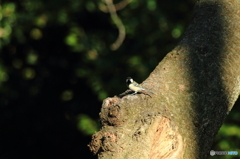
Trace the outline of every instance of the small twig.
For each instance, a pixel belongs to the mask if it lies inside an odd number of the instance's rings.
[[[114,6],[115,10],[118,11],[126,7],[132,0],[124,0],[116,4],[114,4]],[[108,6],[105,6],[102,2],[99,6],[99,8],[102,12],[109,13],[109,11],[107,7]]]
[[[119,31],[119,35],[115,42],[111,45],[111,49],[113,50],[117,50],[120,46],[124,40],[125,38],[125,28],[121,20],[118,16],[116,12],[115,6],[114,5],[112,1],[113,0],[105,0],[107,7],[111,16],[111,18],[116,25]]]

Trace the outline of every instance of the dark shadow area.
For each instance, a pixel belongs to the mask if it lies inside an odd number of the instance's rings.
[[[118,95],[117,96],[117,97],[122,98],[128,95],[131,95],[135,92],[133,91],[128,90]],[[138,94],[138,93],[137,92],[137,94]]]
[[[39,42],[32,40],[26,45],[22,45],[13,40],[12,45],[7,46],[2,50],[1,59],[4,59],[4,63],[8,70],[9,78],[2,87],[0,101],[0,123],[1,127],[0,132],[0,158],[12,159],[15,158],[32,158],[36,159],[49,158],[66,158],[70,159],[91,158],[95,158],[88,149],[87,145],[91,139],[91,136],[81,133],[76,126],[76,119],[70,119],[80,113],[87,114],[94,118],[98,118],[98,113],[92,110],[92,105],[96,109],[100,109],[100,103],[89,98],[98,98],[82,83],[86,83],[86,79],[81,79],[74,76],[74,68],[79,64],[79,60],[83,56],[80,54],[68,54],[66,60],[66,53],[69,51],[62,40],[67,30],[65,27],[56,26],[52,26],[43,31],[47,33]],[[14,68],[14,58],[25,61],[29,47],[40,52],[41,52],[37,65],[31,65],[26,63],[22,63],[21,69]],[[73,93],[71,100],[64,100],[63,93],[66,90],[71,90]],[[28,78],[23,71],[28,71],[34,68],[34,78]],[[16,49],[17,53],[13,53],[11,49]],[[99,108],[96,107],[99,104]]]
[[[122,98],[128,95],[133,95],[143,94],[147,96],[151,97],[150,93],[146,92],[147,91],[142,92],[138,92],[135,94],[135,92],[130,90],[126,90],[128,91],[122,93],[122,94],[117,95],[117,97]]]
[[[222,18],[221,7],[218,3],[202,3],[196,6],[192,21],[185,34],[187,35],[182,39],[182,44],[186,46],[189,50],[190,56],[189,54],[190,61],[189,66],[189,71],[191,75],[192,91],[195,95],[192,100],[192,106],[195,111],[193,122],[196,127],[196,132],[198,137],[199,148],[200,146],[199,158],[207,158],[208,154],[200,153],[206,150],[210,150],[213,141],[218,130],[221,126],[226,116],[227,109],[228,105],[228,99],[225,93],[225,87],[222,81],[222,74],[221,70],[222,62],[221,55],[224,53],[223,50],[225,46],[224,40],[224,36],[227,31],[224,27],[225,23]]]

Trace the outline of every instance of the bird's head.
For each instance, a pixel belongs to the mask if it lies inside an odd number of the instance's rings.
[[[131,77],[127,77],[126,82],[128,86],[130,84],[133,83],[133,79]]]

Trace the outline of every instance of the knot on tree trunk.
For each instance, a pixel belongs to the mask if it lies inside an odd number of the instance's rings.
[[[112,158],[116,159],[137,158],[139,159],[144,158],[159,159],[170,158],[174,156],[177,158],[182,158],[182,155],[181,155],[183,147],[183,141],[181,135],[178,135],[177,128],[171,119],[171,117],[164,106],[155,106],[143,93],[138,95],[129,95],[122,98],[112,97],[114,98],[108,98],[103,101],[102,109],[100,115],[100,119],[103,126],[101,130],[93,135],[91,143],[88,145],[90,149],[94,154],[98,154],[99,158]],[[144,102],[153,106],[151,107],[144,107]]]

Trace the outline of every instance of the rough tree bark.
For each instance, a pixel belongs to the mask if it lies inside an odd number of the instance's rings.
[[[240,0],[200,0],[196,4],[192,21],[179,44],[163,59],[142,85],[155,93],[150,97],[143,94],[131,95],[126,93],[120,96],[105,99],[103,103],[100,115],[102,126],[101,130],[93,135],[91,143],[89,145],[91,151],[103,159],[156,159],[175,158],[184,159],[207,158],[214,138],[222,124],[225,118],[233,106],[239,95],[240,89]]]

